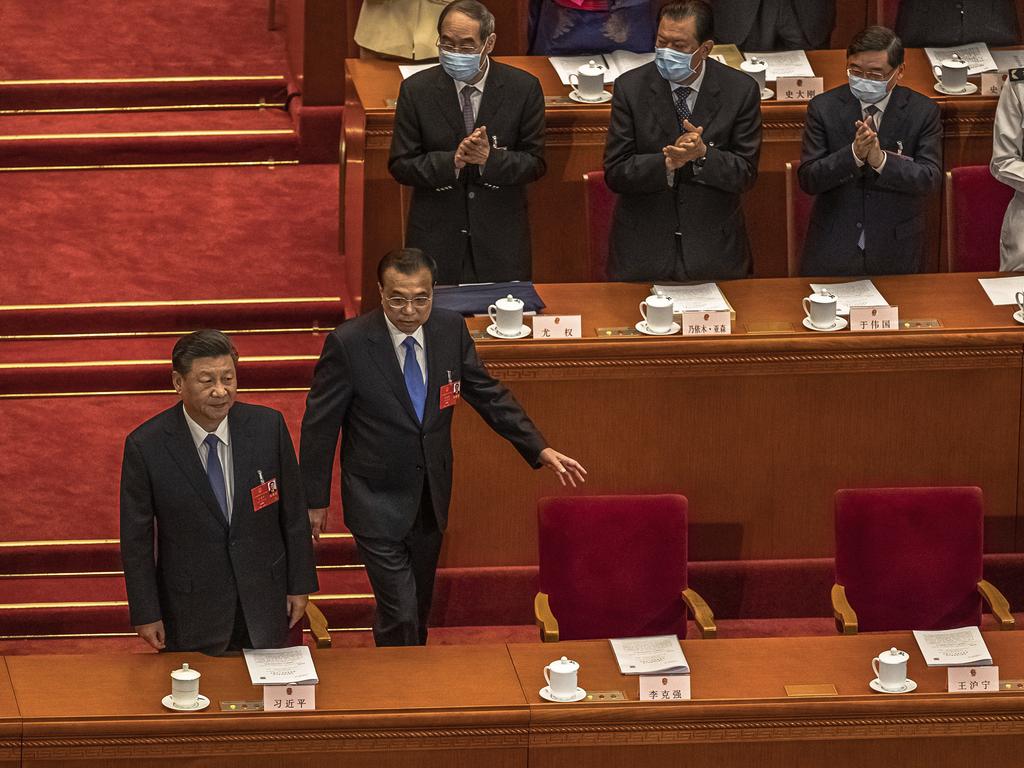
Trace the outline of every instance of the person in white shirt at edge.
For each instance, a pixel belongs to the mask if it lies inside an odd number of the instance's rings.
[[[1000,240],[1000,271],[1024,271],[1024,67],[1010,70],[1000,96],[994,120],[993,151],[990,169],[995,178],[1015,190],[1004,217]]]

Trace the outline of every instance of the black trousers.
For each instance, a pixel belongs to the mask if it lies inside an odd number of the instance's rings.
[[[355,540],[377,600],[373,631],[377,647],[425,645],[437,563],[440,553],[443,535],[437,524],[426,483],[417,518],[410,532],[401,540],[360,537],[356,535]]]

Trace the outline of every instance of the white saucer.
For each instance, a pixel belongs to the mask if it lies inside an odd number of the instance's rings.
[[[762,89],[760,96],[761,100],[766,100],[774,98],[775,95],[774,91],[766,87],[766,88]]]
[[[195,705],[191,707],[180,707],[174,704],[172,695],[169,694],[161,700],[162,705],[169,709],[179,711],[199,711],[207,708],[210,704],[210,700],[202,694],[199,694]]]
[[[1024,312],[1018,309],[1013,315],[1014,320],[1019,323],[1024,324]]]
[[[809,330],[821,332],[832,332],[842,330],[848,327],[848,322],[844,318],[837,316],[835,321],[831,327],[825,328],[820,328],[813,325],[808,317],[803,318],[803,326]]]
[[[499,331],[496,324],[492,324],[487,327],[486,332],[491,336],[495,338],[506,339],[519,339],[527,337],[531,334],[531,330],[530,326],[522,325],[519,333],[514,335],[507,335]]]
[[[965,96],[974,94],[978,91],[978,87],[975,83],[968,82],[963,91],[953,91],[949,90],[941,83],[934,83],[934,90],[942,94],[952,96]]]
[[[544,688],[540,689],[539,694],[545,700],[558,703],[567,703],[578,702],[585,698],[587,694],[584,689],[577,687],[575,695],[573,697],[566,699],[556,698],[551,694],[549,686],[545,686]]]
[[[598,104],[605,103],[611,100],[612,94],[607,91],[602,91],[602,95],[596,99],[586,99],[579,95],[576,90],[571,90],[569,96],[570,99],[578,103],[585,104]]]
[[[917,683],[914,681],[908,678],[902,688],[898,690],[888,690],[883,688],[877,678],[875,678],[869,682],[869,687],[876,692],[893,694],[908,693],[914,691],[917,687]]]
[[[646,335],[657,336],[664,336],[676,334],[682,329],[679,323],[673,322],[669,330],[661,332],[656,332],[649,328],[645,320],[641,320],[635,324],[636,330]]]

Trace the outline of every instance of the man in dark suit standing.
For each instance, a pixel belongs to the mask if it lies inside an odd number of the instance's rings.
[[[1010,46],[1019,43],[1018,17],[1014,0],[901,0],[896,23],[896,32],[908,47],[948,47],[978,42],[983,42],[993,46]]]
[[[443,10],[438,23],[440,66],[416,73],[402,83],[397,104],[388,170],[399,183],[414,187],[405,238],[406,246],[421,249],[437,263],[440,283],[520,280],[531,278],[532,267],[525,186],[545,174],[544,145],[545,107],[541,86],[533,75],[490,59],[496,40],[493,15],[477,0],[455,0]]]
[[[875,26],[865,29],[854,38],[847,50],[849,83],[815,97],[808,106],[798,178],[801,187],[807,194],[816,195],[804,247],[801,272],[806,275],[902,274],[920,272],[925,260],[927,207],[929,198],[939,190],[942,175],[940,111],[931,99],[897,84],[902,77],[904,53],[900,39],[888,28]]]
[[[435,270],[433,262],[418,249],[404,249],[387,254],[377,268],[382,307],[344,323],[327,337],[307,401],[300,446],[300,463],[315,536],[325,529],[334,456],[341,431],[342,506],[346,525],[354,536],[377,600],[374,634],[378,646],[425,644],[435,571],[448,514],[452,480],[451,425],[454,405],[463,397],[496,432],[508,440],[531,466],[552,468],[563,484],[582,482],[585,471],[578,462],[551,449],[511,393],[484,369],[461,315],[431,307]]]
[[[235,402],[237,352],[226,335],[208,329],[190,334],[177,341],[172,354],[172,382],[182,401],[144,423],[127,436],[121,477],[120,538],[131,620],[138,634],[157,650],[205,652],[214,655],[250,648],[270,648],[284,646],[290,629],[302,618],[310,594],[318,589],[309,523],[293,446],[281,413],[264,407]]]
[[[835,0],[713,0],[715,23],[715,37],[717,42],[734,44],[744,51],[758,52],[781,50],[797,50],[827,48],[835,22]]]
[[[633,281],[744,278],[750,273],[750,254],[740,196],[756,179],[761,139],[760,93],[753,78],[708,58],[714,44],[711,8],[704,0],[672,0],[660,10],[655,61],[624,74],[616,82],[604,157],[605,181],[619,195],[612,222],[609,265],[611,279]]]

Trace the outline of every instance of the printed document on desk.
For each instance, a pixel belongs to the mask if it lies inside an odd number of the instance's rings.
[[[990,666],[993,662],[992,657],[977,626],[938,631],[916,631],[912,632],[929,667]]]
[[[430,63],[420,64],[400,65],[399,67],[403,80],[408,78],[412,75],[424,70],[439,66],[439,62],[434,62]]]
[[[887,306],[887,302],[874,285],[871,280],[861,280],[844,283],[820,284],[811,283],[810,287],[815,294],[825,290],[836,296],[837,300],[837,315],[848,315],[850,306],[864,307]]]
[[[689,674],[690,671],[677,637],[673,635],[644,637],[609,639],[621,673],[625,675],[671,674]]]
[[[1016,304],[1016,293],[1024,290],[1024,276],[1015,276],[1013,277],[989,278],[979,278],[979,283],[991,301],[994,306],[1012,305]]]
[[[673,300],[673,311],[677,314],[687,311],[731,311],[731,307],[715,282],[692,284],[656,284],[652,286],[651,290],[654,295],[669,297]]]
[[[942,60],[950,58],[954,54],[958,54],[968,65],[968,74],[972,76],[985,72],[997,71],[996,63],[987,45],[982,42],[942,48],[927,47],[924,49],[934,73],[934,67],[940,66]]]
[[[580,67],[586,66],[591,60],[605,68],[604,84],[614,83],[617,77],[654,60],[654,53],[637,53],[625,50],[618,50],[605,54],[550,57],[549,61],[558,75],[563,85],[571,85],[569,81],[569,75],[577,73]]]
[[[308,646],[297,646],[277,649],[244,649],[243,654],[253,685],[313,685],[319,682]]]
[[[756,59],[767,63],[766,81],[775,81],[780,77],[814,77],[815,73],[803,49],[794,51],[768,52],[744,52],[744,58],[748,61]]]

